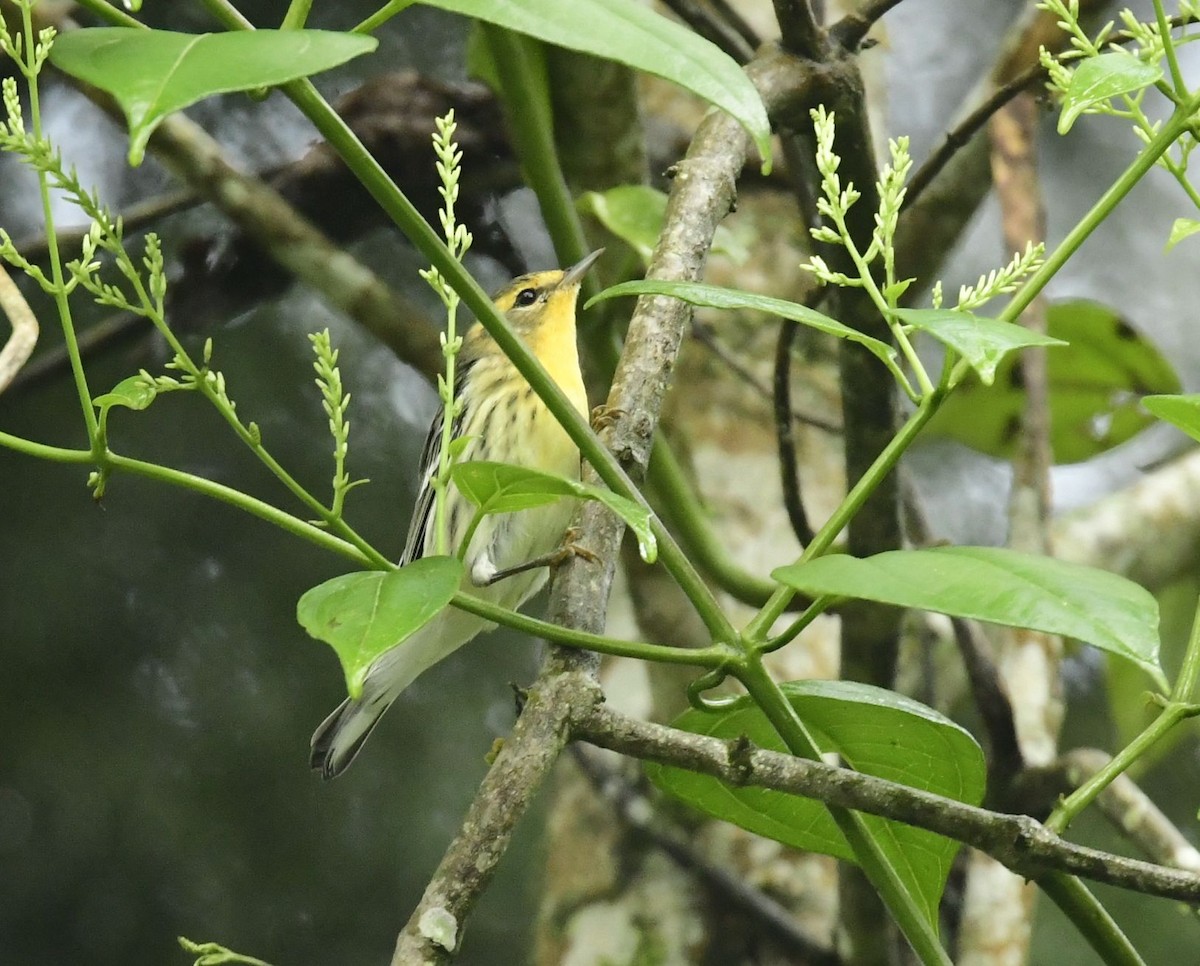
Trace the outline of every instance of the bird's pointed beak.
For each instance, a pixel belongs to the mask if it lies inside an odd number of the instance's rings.
[[[583,278],[603,253],[606,249],[602,248],[593,252],[574,265],[567,269],[559,283],[559,288],[565,288],[577,286],[581,283]]]

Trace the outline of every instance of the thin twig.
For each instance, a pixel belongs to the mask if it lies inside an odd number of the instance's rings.
[[[848,51],[855,51],[875,23],[893,8],[899,4],[902,0],[871,0],[861,8],[847,15],[828,29],[830,39]]]
[[[12,331],[0,352],[0,393],[8,387],[29,358],[38,340],[39,326],[35,315],[4,265],[0,261],[0,310],[8,320]]]
[[[1200,875],[1092,849],[1063,840],[1030,817],[990,811],[938,795],[821,762],[745,746],[745,741],[730,742],[632,719],[597,703],[575,720],[575,737],[622,754],[707,774],[736,787],[761,787],[796,794],[831,805],[874,815],[935,832],[983,851],[1022,877],[1036,879],[1055,873],[1066,873],[1149,895],[1200,905]]]
[[[727,0],[709,0],[710,5],[718,16],[741,36],[752,51],[756,51],[763,44],[763,39],[757,32]]]
[[[760,382],[758,377],[731,352],[724,347],[710,326],[703,322],[693,319],[691,335],[735,375],[754,390],[758,395],[774,404],[774,393]],[[802,424],[809,425],[835,435],[841,433],[842,427],[839,423],[827,418],[788,407],[791,419]],[[793,323],[785,322],[783,324],[798,328]]]
[[[754,49],[733,26],[719,19],[712,10],[695,0],[665,0],[665,5],[698,34],[711,42],[740,64],[745,64],[753,57]]]

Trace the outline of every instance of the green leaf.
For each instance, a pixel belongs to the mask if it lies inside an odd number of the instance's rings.
[[[58,68],[113,95],[127,117],[130,130],[130,165],[140,164],[149,137],[164,117],[212,95],[274,86],[332,68],[376,48],[376,39],[356,34],[309,30],[260,30],[196,35],[132,28],[111,27],[83,29],[58,36],[49,57]]]
[[[1146,64],[1126,51],[1114,51],[1084,60],[1074,72],[1063,98],[1062,111],[1058,124],[1058,134],[1065,135],[1079,117],[1088,110],[1114,97],[1138,91],[1159,81],[1163,76],[1161,68],[1156,65]]]
[[[621,185],[602,192],[586,192],[577,200],[577,207],[584,212],[591,213],[608,230],[631,246],[648,266],[664,224],[668,195],[647,185]],[[739,265],[749,258],[749,251],[728,228],[718,225],[713,240],[712,251],[724,253]]]
[[[1033,346],[1066,346],[1062,340],[1035,332],[1023,326],[982,317],[965,311],[952,309],[895,309],[895,314],[903,324],[926,332],[952,349],[967,361],[985,385],[992,385],[998,365],[1010,353],[1016,350]]]
[[[1157,395],[1145,397],[1142,402],[1146,409],[1155,416],[1172,424],[1186,433],[1194,439],[1200,442],[1200,393],[1189,395]]]
[[[890,370],[895,371],[896,349],[882,341],[866,336],[828,316],[801,304],[775,298],[696,282],[652,280],[622,282],[603,291],[589,300],[586,307],[602,300],[629,295],[663,295],[673,297],[693,305],[723,309],[760,311],[806,325],[831,335],[861,344],[884,362]]]
[[[736,62],[709,41],[633,0],[426,0],[427,5],[483,20],[564,48],[591,54],[672,81],[733,116],[751,135],[763,159],[764,172],[769,171],[771,155],[770,126],[762,100],[746,75]]]
[[[1167,685],[1159,662],[1158,607],[1154,597],[1141,586],[1112,573],[1056,559],[992,547],[937,547],[923,550],[889,551],[861,559],[843,555],[832,555],[775,569],[771,577],[790,587],[813,596],[826,595],[862,599],[1061,635],[1087,643],[1132,661],[1145,669],[1164,690]]]
[[[929,708],[903,696],[868,685],[841,681],[805,681],[781,685],[789,700],[814,735],[822,752],[838,752],[847,764],[860,772],[977,805],[984,791],[986,772],[982,753],[968,732]],[[795,847],[854,862],[854,855],[824,806],[817,801],[766,789],[729,786],[714,778],[673,767],[651,764],[646,767],[653,784],[704,812]],[[864,822],[931,922],[936,922],[937,906],[958,844],[937,834],[864,814]],[[758,746],[787,753],[785,747],[758,707],[748,698],[741,698],[719,713],[690,710],[673,722],[674,728],[734,741],[744,735]]]
[[[1047,354],[1052,451],[1058,464],[1085,460],[1123,442],[1153,422],[1139,404],[1145,394],[1178,392],[1181,386],[1173,370],[1159,352],[1112,309],[1090,301],[1074,300],[1051,304],[1047,312],[1049,334],[1070,344]],[[928,426],[927,432],[948,436],[990,455],[1010,459],[1017,443],[1026,398],[1017,356],[1009,356],[998,365],[992,389],[984,386],[974,377],[963,382],[948,398]]]
[[[555,474],[509,464],[487,461],[470,461],[454,465],[451,471],[452,480],[461,494],[487,514],[517,512],[549,504],[565,497],[594,500],[604,504],[625,522],[635,534],[642,559],[651,564],[657,559],[657,542],[651,526],[649,509],[602,487],[595,486]]]
[[[463,566],[455,557],[423,557],[395,571],[361,571],[333,578],[306,592],[297,604],[297,620],[311,636],[330,644],[334,649],[342,666],[350,697],[359,698],[368,668],[384,653],[409,638],[445,608],[459,587],[463,576]]]
[[[1187,218],[1177,218],[1173,223],[1165,251],[1169,251],[1186,238],[1200,231],[1200,220]]]
[[[93,405],[102,411],[115,407],[122,407],[137,411],[144,410],[153,402],[157,395],[157,389],[147,378],[139,374],[122,380],[110,391],[94,398]]]

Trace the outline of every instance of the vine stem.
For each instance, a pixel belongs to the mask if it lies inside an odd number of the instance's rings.
[[[1016,322],[1022,313],[1098,226],[1124,198],[1169,148],[1190,126],[1192,117],[1200,107],[1200,92],[1177,107],[1158,133],[1150,139],[1136,158],[1014,295],[997,318],[1004,322]]]
[[[1200,707],[1192,702],[1197,682],[1200,677],[1200,603],[1198,603],[1183,663],[1170,697],[1154,721],[1087,781],[1059,803],[1045,823],[1047,827],[1061,835],[1075,817],[1093,802],[1095,798],[1149,749],[1182,721],[1200,714]]]
[[[843,808],[827,806],[831,816],[854,853],[858,863],[882,899],[924,965],[951,966],[951,961],[938,939],[936,930],[880,847],[875,835],[869,830],[860,814]],[[749,653],[728,669],[744,686],[752,699],[765,714],[792,754],[814,760],[821,760],[821,750],[779,686],[766,670],[759,654]]]
[[[1107,966],[1146,966],[1143,959],[1104,907],[1077,877],[1055,871],[1037,879],[1038,885],[1071,921]]]
[[[937,386],[922,402],[855,485],[798,559],[799,563],[807,562],[825,553],[843,529],[898,461],[903,453],[936,412],[946,395],[945,390]],[[787,608],[796,592],[790,588],[780,586],[743,631],[743,638],[758,644],[764,641],[772,626]]]

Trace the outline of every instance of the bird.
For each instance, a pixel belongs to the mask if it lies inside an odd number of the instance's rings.
[[[536,393],[478,321],[465,333],[455,368],[455,396],[463,405],[452,426],[451,439],[465,439],[455,460],[491,460],[579,479],[580,451]],[[368,671],[359,698],[346,698],[317,728],[311,740],[310,766],[328,780],[347,770],[386,710],[418,675],[495,624],[450,606],[409,638],[380,656]],[[485,517],[463,556],[465,570],[461,590],[510,609],[517,609],[545,583],[551,565],[578,549],[563,544],[576,501],[565,499],[541,507]],[[582,280],[602,253],[600,248],[569,268],[520,275],[493,296],[493,303],[580,413],[587,415],[587,399],[579,363],[576,333],[576,306]],[[436,553],[433,480],[439,467],[444,407],[440,407],[431,425],[419,462],[419,491],[399,566]],[[445,512],[451,553],[456,552],[474,514],[474,507],[449,484]]]

